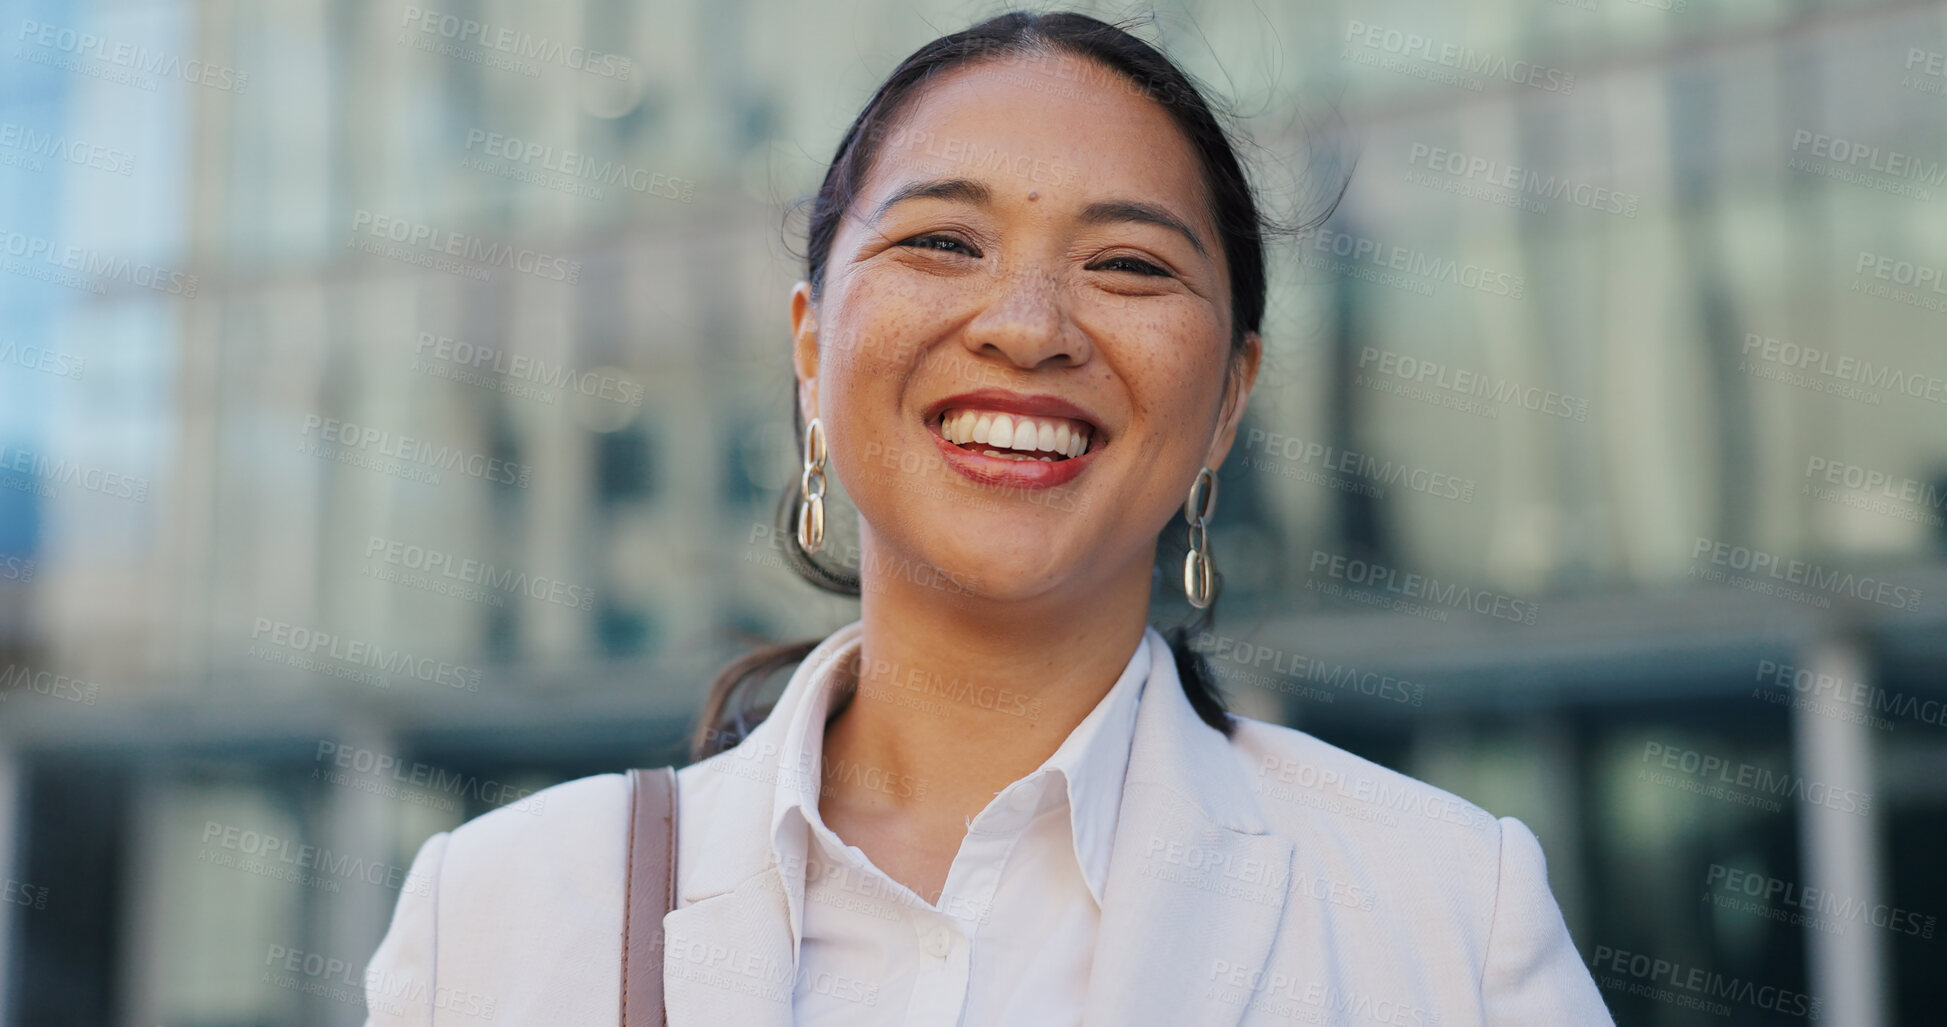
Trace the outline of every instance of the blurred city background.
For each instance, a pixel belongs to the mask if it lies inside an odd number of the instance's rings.
[[[791,204],[814,190],[843,127],[904,54],[999,7],[885,0],[810,6],[771,0],[0,2],[0,927],[0,1020],[9,1025],[343,1025],[364,1019],[360,976],[425,837],[572,776],[675,761],[713,669],[758,641],[821,637],[857,614],[787,571],[771,509],[796,478],[785,306],[802,240]],[[1577,943],[1621,1024],[1935,1023],[1946,1006],[1947,666],[1947,3],[1600,0],[1209,2],[1081,9],[1129,17],[1230,106],[1270,206],[1296,218],[1358,154],[1346,200],[1319,231],[1275,244],[1266,367],[1223,480],[1212,540],[1227,587],[1206,647],[1239,712],[1288,723],[1530,824]],[[1157,596],[1159,626],[1185,619],[1181,597]]]

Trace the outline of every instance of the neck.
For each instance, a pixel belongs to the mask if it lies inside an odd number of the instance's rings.
[[[957,823],[983,809],[996,793],[1040,766],[1107,694],[1125,669],[1146,628],[1150,578],[1149,562],[1139,561],[1083,588],[1086,598],[1070,594],[1014,602],[951,594],[891,575],[863,579],[857,689],[843,711],[827,725],[824,743],[824,804],[861,805],[936,814]],[[865,781],[896,782],[897,788],[866,789]]]

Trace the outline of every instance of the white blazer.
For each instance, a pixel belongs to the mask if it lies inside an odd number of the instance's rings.
[[[1239,717],[1231,740],[1202,722],[1188,704],[1167,646],[1153,645],[1151,674],[1140,700],[1082,1023],[1088,1027],[1328,1024],[1442,1027],[1613,1023],[1573,944],[1547,883],[1542,850],[1527,827],[1291,729]],[[564,783],[428,839],[416,857],[389,930],[366,972],[369,1025],[617,1025],[629,795],[624,776],[609,774]],[[679,826],[679,907],[666,917],[665,989],[671,1027],[786,1025],[804,892],[780,872],[769,842],[780,720],[773,715],[736,748],[678,772],[686,818]],[[798,674],[777,706],[784,710],[807,675]]]

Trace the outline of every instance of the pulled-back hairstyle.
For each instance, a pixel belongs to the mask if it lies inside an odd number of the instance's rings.
[[[843,136],[811,207],[807,232],[806,273],[813,300],[820,296],[828,257],[839,226],[863,186],[883,143],[928,83],[947,72],[999,57],[1071,56],[1102,72],[1101,82],[1149,97],[1166,111],[1198,157],[1210,215],[1220,236],[1229,276],[1233,328],[1225,376],[1236,388],[1247,337],[1259,331],[1266,304],[1265,223],[1230,139],[1193,81],[1159,50],[1124,29],[1081,14],[1010,12],[928,43],[901,62],[870,99]],[[810,640],[759,648],[726,665],[713,681],[692,742],[692,756],[699,760],[736,745],[769,711],[754,707],[756,692],[773,674],[802,661],[819,643]],[[1229,737],[1233,727],[1210,667],[1189,642],[1189,631],[1208,629],[1214,609],[1214,601],[1190,622],[1164,631],[1188,700],[1201,719]],[[825,591],[855,596],[861,592],[857,573],[816,560],[797,546],[796,479],[781,495],[774,520],[789,563],[800,576]],[[802,411],[793,403],[793,424],[801,453],[805,429]]]

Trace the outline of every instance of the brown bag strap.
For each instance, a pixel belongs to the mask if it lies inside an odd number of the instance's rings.
[[[677,779],[673,767],[631,770],[629,776],[633,797],[628,849],[628,876],[625,899],[625,924],[622,949],[622,1027],[665,1027],[663,917],[676,906],[677,804]]]

